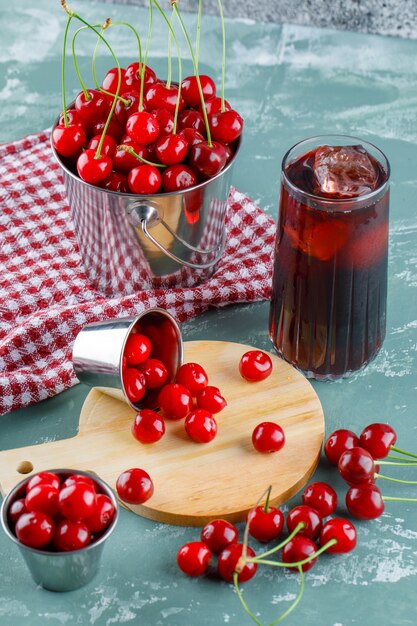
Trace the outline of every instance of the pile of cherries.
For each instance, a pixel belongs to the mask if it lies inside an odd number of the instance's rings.
[[[8,509],[8,523],[20,543],[29,547],[53,552],[78,550],[96,541],[109,526],[115,516],[115,508],[111,499],[100,490],[100,486],[91,478],[82,474],[59,474],[51,472],[41,472],[31,477]]]

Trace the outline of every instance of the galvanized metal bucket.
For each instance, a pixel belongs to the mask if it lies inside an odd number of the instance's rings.
[[[100,188],[84,182],[76,175],[74,163],[60,157],[52,146],[52,151],[61,168],[85,272],[93,287],[106,296],[126,295],[143,290],[193,286],[210,277],[224,250],[225,242],[225,218],[232,171],[239,148],[238,144],[235,154],[226,167],[215,177],[183,191],[145,196],[115,192]]]

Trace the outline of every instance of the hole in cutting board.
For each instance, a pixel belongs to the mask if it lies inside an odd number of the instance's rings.
[[[17,472],[21,474],[27,474],[33,471],[34,468],[32,463],[29,461],[22,461],[17,467]]]

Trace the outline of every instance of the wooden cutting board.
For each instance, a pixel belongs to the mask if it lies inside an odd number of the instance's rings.
[[[143,505],[128,507],[135,513],[157,521],[175,524],[199,526],[218,516],[235,522],[242,520],[268,486],[272,485],[271,503],[282,504],[304,486],[316,468],[324,434],[324,419],[321,404],[310,383],[296,370],[277,356],[271,355],[274,367],[270,377],[261,382],[249,383],[241,378],[238,369],[239,358],[252,347],[240,344],[216,341],[194,341],[184,343],[184,362],[195,361],[203,365],[209,376],[209,384],[219,386],[229,405],[217,416],[218,434],[210,444],[196,444],[187,437],[182,421],[166,423],[166,433],[158,443],[147,445],[141,444],[131,436],[131,426],[135,412],[126,404],[94,389],[87,396],[81,412],[78,433],[74,438],[0,452],[0,486],[4,495],[26,475],[49,469],[68,468],[94,471],[114,488],[118,475],[127,468],[138,467],[145,469],[153,479],[155,490],[151,499]],[[251,437],[254,426],[263,421],[275,421],[283,427],[287,442],[280,452],[269,454],[258,453],[252,446]]]

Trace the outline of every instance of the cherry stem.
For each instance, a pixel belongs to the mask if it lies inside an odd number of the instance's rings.
[[[117,150],[119,151],[123,151],[127,152],[143,163],[156,167],[163,168],[168,167],[166,166],[167,165],[154,163],[150,161],[145,159],[136,153],[130,146],[122,144],[122,145],[117,146]]]
[[[249,536],[249,530],[250,522],[254,512],[257,507],[272,489],[272,485],[271,485],[263,492],[258,500],[249,512],[247,516],[247,521],[245,527],[243,539],[243,544],[242,553],[241,558],[243,565],[247,558],[247,551]]]
[[[261,554],[256,556],[255,558],[261,558],[261,559],[265,557],[275,553],[281,549],[283,547],[301,530],[305,528],[305,526],[304,522],[299,522],[292,532],[288,536],[288,537],[279,544],[273,548]]]
[[[278,619],[273,621],[269,626],[274,626],[285,619],[298,605],[303,595],[305,586],[305,578],[302,566],[298,565],[298,570],[300,574],[300,588],[296,598],[292,604]]]
[[[382,500],[385,501],[396,501],[413,502],[417,502],[417,498],[413,498],[397,497],[382,496]]]
[[[389,459],[393,459],[403,461],[405,460],[404,457],[393,455],[388,455],[388,456],[384,458]],[[414,462],[412,463],[417,465],[417,458]]]
[[[269,512],[269,503],[272,487],[273,486],[270,486],[267,493],[265,503],[263,509],[263,510],[267,515]]]
[[[234,587],[238,596],[239,599],[244,609],[251,619],[259,626],[263,626],[262,624],[254,615],[250,610],[243,597],[239,588],[238,583],[238,573],[234,571],[233,575],[233,579]]]
[[[377,465],[396,466],[416,466],[416,462],[414,461],[401,462],[389,461],[379,461],[379,459],[376,463]]]
[[[375,478],[379,478],[390,481],[398,483],[409,484],[417,484],[417,481],[411,481],[407,480],[399,479],[394,478],[379,474],[380,473],[376,473],[374,474]]]
[[[199,61],[200,43],[201,24],[202,6],[202,0],[199,0],[198,6],[197,21],[196,41],[195,46],[195,54],[196,62],[197,74],[198,72]]]
[[[170,88],[171,84],[172,74],[172,66],[171,51],[172,35],[171,30],[169,30],[168,35],[168,40],[167,63],[167,75],[166,88]],[[171,29],[172,27],[173,19],[174,15],[172,11],[171,14],[170,21]]]
[[[140,67],[140,80],[141,82],[140,87],[140,91],[138,111],[141,112],[143,108],[144,80],[146,67],[147,67],[147,62],[152,31],[153,13],[153,0],[149,0],[149,19],[147,39],[146,43],[145,52],[143,63]]]
[[[188,45],[190,52],[192,60],[199,93],[203,115],[206,128],[207,140],[207,145],[212,148],[211,134],[208,119],[201,83],[199,75],[198,68],[192,45],[183,21],[177,6],[177,0],[171,0],[171,3],[179,21]]]
[[[278,561],[273,561],[262,559],[255,557],[247,559],[246,562],[260,564],[269,565],[277,567],[283,567],[287,568],[292,567],[298,567],[308,563],[320,555],[332,546],[338,544],[337,539],[334,538],[330,540],[315,552],[308,557],[300,561],[287,563]]]
[[[78,79],[86,100],[89,101],[91,98],[86,88],[81,76],[78,65],[75,50],[75,42],[77,37],[80,32],[88,27],[85,26],[78,29],[73,35],[71,47],[74,66]],[[76,17],[78,16],[73,16]],[[96,25],[99,26],[101,25]]]
[[[73,15],[69,15],[67,21],[64,33],[63,48],[62,54],[61,69],[61,77],[62,99],[64,122],[65,127],[68,127],[68,119],[66,101],[65,75],[65,67],[66,53],[67,37],[70,24]]]
[[[222,34],[222,53],[221,86],[221,112],[225,112],[225,99],[224,95],[225,89],[225,76],[226,54],[226,44],[225,23],[222,4],[221,0],[218,0],[219,10],[221,22]]]
[[[407,451],[405,451],[397,447],[393,446],[391,446],[390,449],[394,451],[402,454],[408,456],[412,457],[416,459],[417,459],[417,454],[412,453]]]

